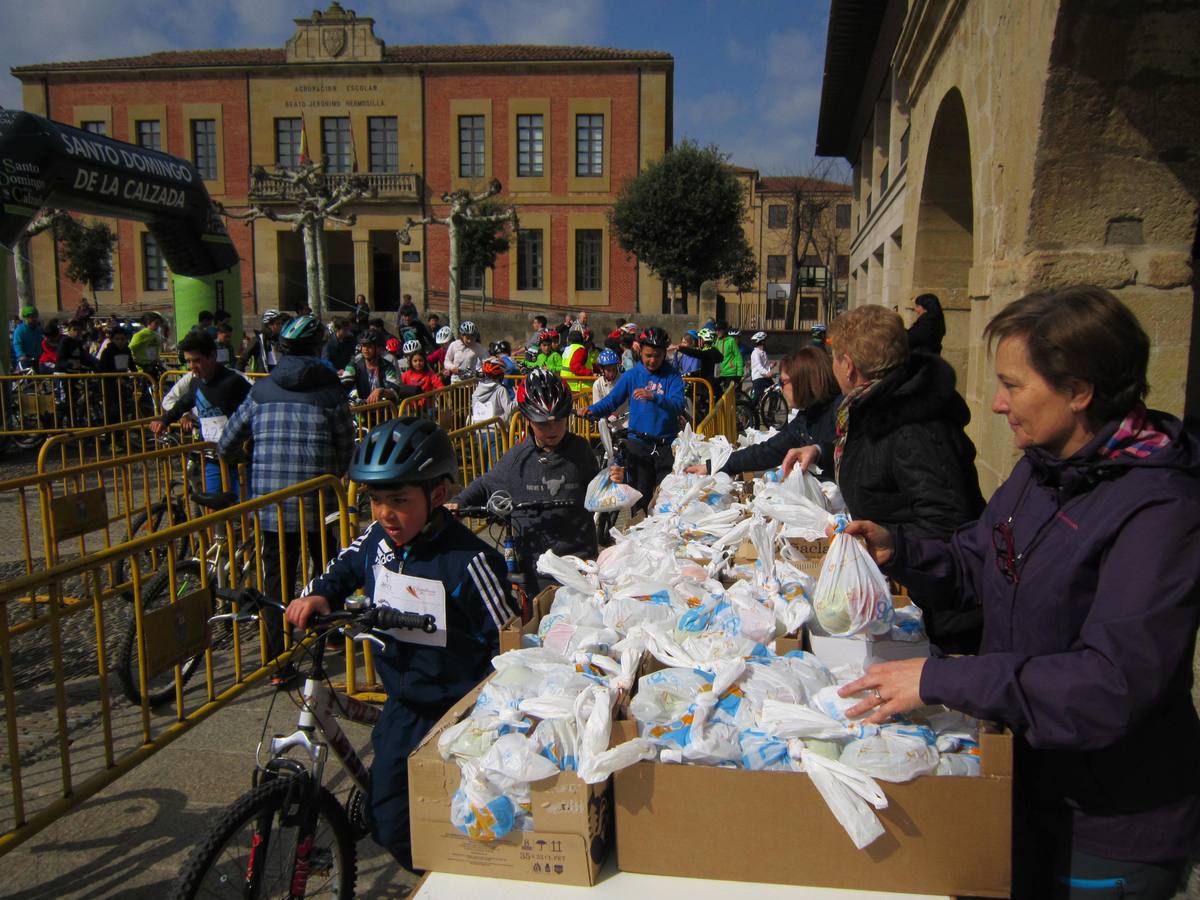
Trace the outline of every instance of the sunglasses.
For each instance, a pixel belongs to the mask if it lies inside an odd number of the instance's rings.
[[[1015,540],[1010,521],[998,523],[992,528],[992,537],[993,547],[996,552],[995,558],[997,567],[1007,580],[1014,584],[1019,584],[1019,575],[1018,564],[1020,557],[1015,550]]]

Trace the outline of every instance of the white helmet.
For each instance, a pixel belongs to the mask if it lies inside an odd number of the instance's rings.
[[[473,321],[465,320],[459,324],[459,333],[462,335],[477,335],[478,331]]]
[[[435,339],[438,344],[444,344],[450,342],[452,339],[452,333],[450,327],[447,325],[439,328],[435,335]]]
[[[765,342],[767,338],[767,334],[762,331],[758,331],[752,336],[751,340],[754,344]]]
[[[263,326],[271,324],[273,322],[278,320],[283,317],[283,313],[276,309],[266,309],[262,314],[261,319]]]
[[[405,356],[421,350],[421,343],[417,340],[413,339],[411,340],[405,341],[402,347],[402,352]]]

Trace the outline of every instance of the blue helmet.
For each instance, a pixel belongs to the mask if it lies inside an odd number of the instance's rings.
[[[606,348],[598,353],[597,362],[598,366],[612,366],[619,365],[620,360],[616,353],[610,349]]]

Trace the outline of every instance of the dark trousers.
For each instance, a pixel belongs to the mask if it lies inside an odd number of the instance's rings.
[[[281,560],[279,542],[280,532],[263,530],[262,535],[262,561],[264,569],[264,593],[268,597],[285,603],[296,596],[297,588],[296,580],[300,562],[301,540],[300,531],[284,532],[285,553]],[[283,615],[273,609],[263,610],[268,642],[268,658],[274,658],[283,651]],[[312,531],[307,534],[307,546],[310,563],[306,583],[322,571],[321,548],[321,536],[319,531]],[[329,542],[330,555],[336,554],[336,544]]]
[[[766,390],[773,384],[774,379],[768,377],[761,377],[753,380],[751,394],[753,400],[756,404],[760,400]]]
[[[442,713],[422,713],[389,699],[372,734],[374,759],[371,767],[367,811],[372,837],[382,846],[389,850],[405,869],[413,868],[410,827],[407,759],[420,741],[439,720]]]
[[[673,452],[669,443],[657,444],[650,444],[630,435],[626,448],[625,481],[642,494],[641,498],[631,511],[631,515],[639,510],[648,510],[655,490],[671,469],[673,464]]]

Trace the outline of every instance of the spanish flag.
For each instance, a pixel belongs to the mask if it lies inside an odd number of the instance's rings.
[[[305,124],[302,119],[302,127],[299,152],[299,157],[298,161],[300,165],[305,165],[310,164],[311,160],[308,154]]]

